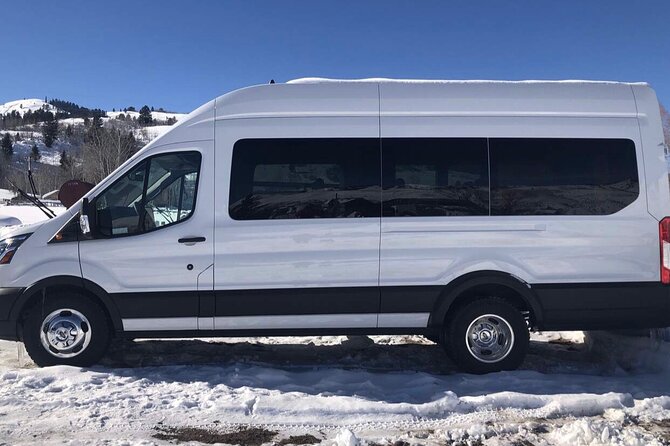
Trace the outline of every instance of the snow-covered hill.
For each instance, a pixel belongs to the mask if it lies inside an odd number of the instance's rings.
[[[159,122],[164,122],[170,119],[174,119],[179,120],[187,114],[156,111],[152,111],[152,120]],[[139,112],[135,111],[114,111],[110,112],[106,112],[108,118],[117,118],[121,115],[135,119],[139,118]]]
[[[16,100],[0,104],[0,115],[8,114],[14,111],[18,112],[22,117],[26,112],[30,111],[34,112],[41,109],[55,113],[58,109],[51,104],[39,99],[24,99],[20,100]]]
[[[33,146],[36,145],[41,155],[39,162],[43,164],[59,165],[62,152],[76,151],[78,147],[73,146],[71,140],[65,137],[62,132],[51,147],[45,146],[39,123],[35,125],[21,125],[10,130],[0,130],[0,137],[6,133],[10,134],[14,143],[14,162],[23,163],[30,156]],[[151,111],[152,117],[156,125],[145,127],[132,126],[134,135],[139,142],[145,144],[168,131],[171,127],[168,123],[179,121],[187,114],[161,111]],[[64,111],[40,99],[21,99],[0,104],[0,116],[8,114],[15,111],[23,116],[29,111],[34,112],[40,110],[49,111],[55,114]],[[117,119],[128,120],[137,120],[140,112],[134,111],[108,111],[101,121],[112,125]],[[59,118],[61,130],[68,126],[81,126],[85,123],[83,118]]]
[[[18,112],[22,116],[29,111],[35,112],[40,109],[54,113],[61,111],[51,104],[39,99],[23,99],[10,101],[0,105],[0,115],[8,114],[14,111]],[[151,113],[154,121],[161,123],[171,119],[179,120],[187,115],[183,113],[179,113],[160,111],[152,111]],[[135,119],[139,117],[139,111],[106,111],[107,118],[113,119],[117,118],[121,115]],[[77,118],[67,118],[63,120],[64,123],[73,124],[83,123],[83,119]]]
[[[7,133],[11,135],[14,141],[14,160],[23,163],[30,156],[33,145],[37,146],[41,156],[39,162],[43,164],[59,165],[61,153],[64,150],[68,151],[71,147],[67,141],[56,140],[51,148],[45,146],[41,132],[8,130],[0,130],[0,134]],[[21,141],[16,141],[17,135],[21,135]]]

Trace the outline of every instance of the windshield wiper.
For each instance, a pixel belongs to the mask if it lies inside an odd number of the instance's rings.
[[[15,189],[26,199],[34,205],[39,209],[50,219],[56,217],[56,214],[39,199],[36,190],[32,174],[31,163],[30,157],[28,160],[28,174],[29,184],[31,188],[33,194],[32,196],[24,191],[15,184],[11,180],[7,179],[11,186]]]
[[[39,209],[49,218],[53,218],[57,215],[37,198],[32,196],[24,191],[15,184],[11,180],[7,179],[11,186],[15,189],[25,198],[29,201]]]
[[[50,218],[56,217],[56,214],[41,201],[38,196],[34,182],[32,173],[31,164],[31,159],[29,156],[28,161],[28,177],[32,192],[36,202],[38,203],[38,207]]]

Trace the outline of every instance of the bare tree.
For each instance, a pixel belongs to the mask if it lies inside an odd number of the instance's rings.
[[[119,127],[106,127],[94,124],[88,128],[83,148],[82,159],[83,178],[88,182],[97,183],[103,179],[134,154],[138,148],[137,142],[133,134],[131,129],[126,129]]]
[[[61,172],[59,167],[47,164],[33,163],[32,166],[33,180],[36,187],[36,192],[40,196],[48,192],[59,189],[63,182],[70,178],[65,172]],[[8,166],[5,172],[5,178],[10,181],[6,181],[5,187],[12,188],[16,186],[29,193],[32,191],[28,180],[27,169],[27,158],[25,164],[21,162]]]
[[[666,144],[670,146],[670,114],[665,108],[662,104],[660,107],[663,130],[664,135]]]

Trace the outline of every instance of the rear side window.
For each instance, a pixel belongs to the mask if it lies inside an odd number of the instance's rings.
[[[232,219],[243,220],[379,217],[381,207],[379,145],[379,139],[326,138],[302,139],[247,139],[236,142],[233,149],[229,203],[229,212]]]
[[[491,180],[491,215],[605,215],[615,213],[635,201],[639,193],[639,186],[635,147],[631,140],[621,139],[609,139],[493,138],[489,140],[490,148]]]
[[[383,215],[400,217],[407,216],[462,216],[489,215],[489,197],[487,143],[486,138],[441,138],[437,139],[417,138],[391,138],[382,140],[383,186]]]

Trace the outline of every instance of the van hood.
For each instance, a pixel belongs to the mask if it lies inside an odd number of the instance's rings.
[[[29,233],[33,233],[37,231],[41,226],[45,224],[48,220],[42,221],[30,224],[22,224],[7,226],[0,228],[0,240],[14,236]]]
[[[19,225],[21,224],[21,220],[15,217],[3,215],[0,215],[0,228],[11,226]]]

